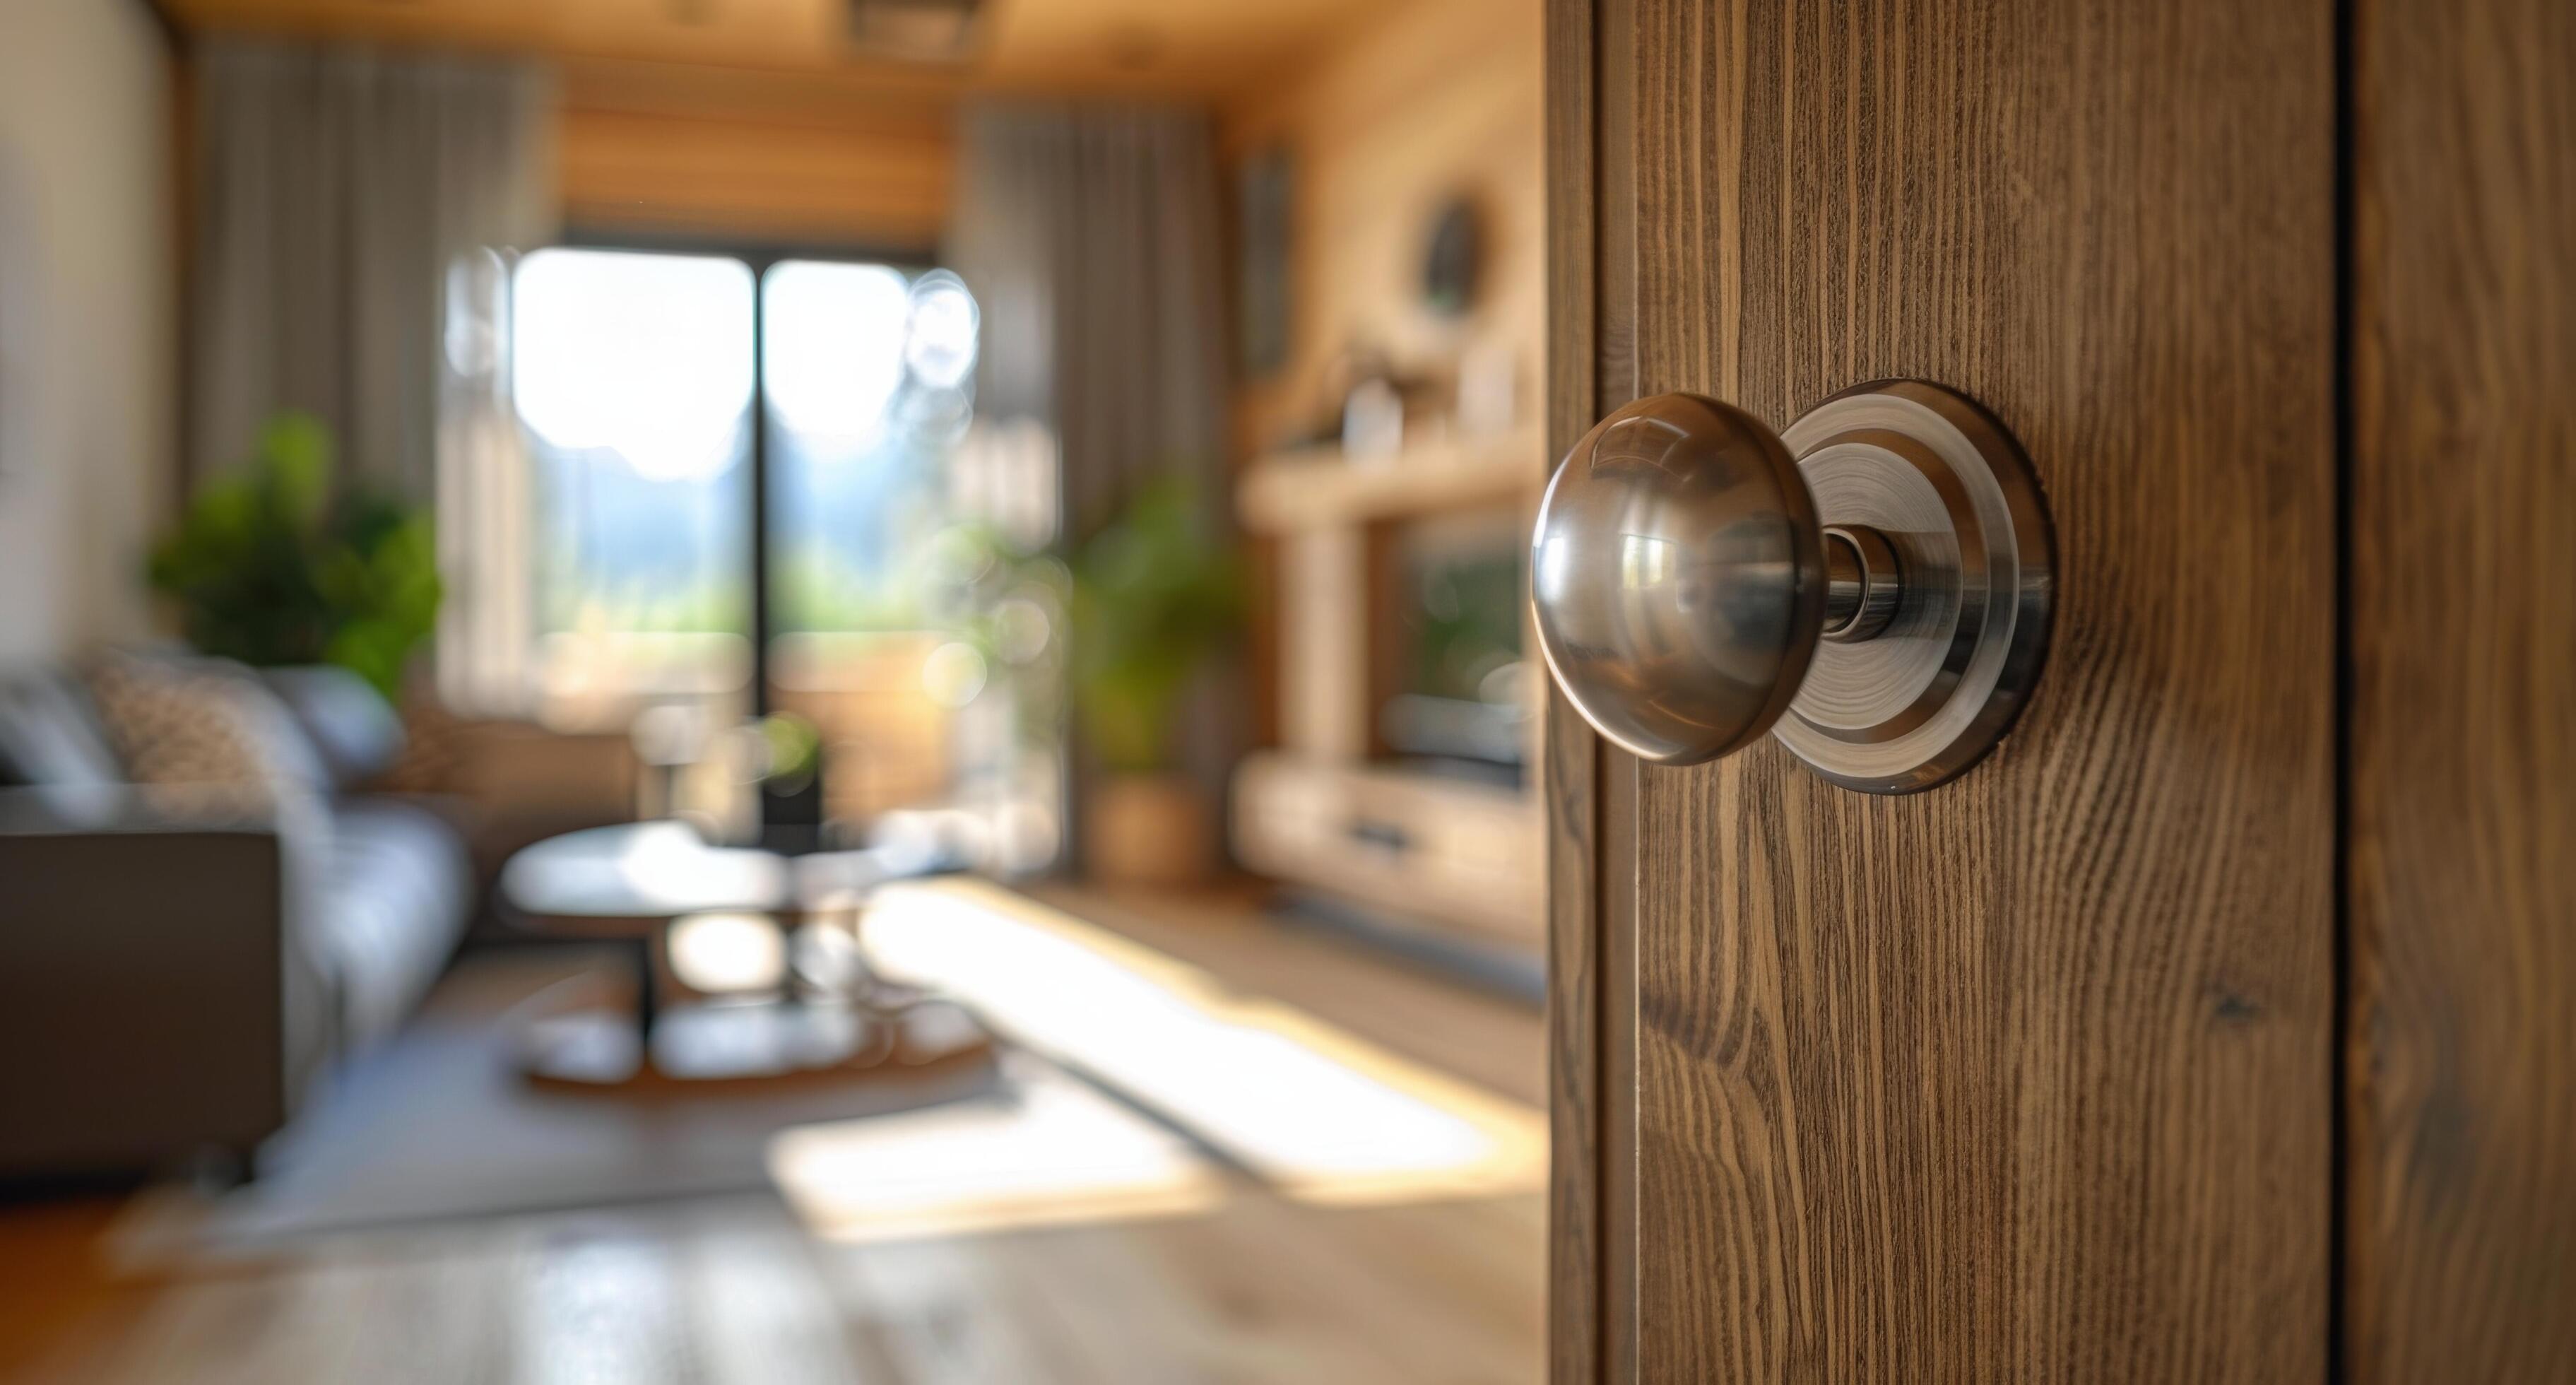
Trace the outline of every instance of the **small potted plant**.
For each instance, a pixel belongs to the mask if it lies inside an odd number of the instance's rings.
[[[442,594],[428,510],[358,486],[336,485],[330,431],[310,415],[288,412],[269,421],[249,461],[199,488],[177,528],[153,549],[148,576],[153,587],[173,600],[186,640],[198,650],[259,667],[331,663],[355,670],[389,699],[397,698],[409,661],[433,629]]]
[[[1185,698],[1213,658],[1231,645],[1239,630],[1243,585],[1240,557],[1208,521],[1191,488],[1174,479],[1143,486],[1117,520],[1082,547],[1074,567],[1072,672],[1078,723],[1096,773],[1086,792],[1081,829],[1085,869],[1097,880],[1172,886],[1202,880],[1213,865],[1215,806],[1203,786],[1181,771],[1178,761]]]

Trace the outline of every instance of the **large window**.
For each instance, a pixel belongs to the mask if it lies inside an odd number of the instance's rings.
[[[650,710],[716,738],[757,713],[788,713],[814,724],[827,749],[826,803],[836,819],[867,821],[891,809],[958,798],[961,787],[999,777],[1016,786],[1032,757],[1013,729],[1031,719],[994,704],[990,638],[959,570],[960,536],[991,517],[977,495],[1003,488],[1025,509],[1029,484],[996,485],[995,450],[968,434],[976,325],[974,302],[953,276],[875,262],[553,248],[526,256],[510,280],[509,372],[526,460],[529,677],[541,713],[560,724],[617,728]],[[703,756],[701,788],[722,789],[723,768]]]
[[[558,701],[717,694],[742,685],[752,665],[751,407],[755,391],[753,275],[747,264],[728,258],[549,249],[529,256],[518,269],[515,296],[515,397],[529,443],[535,526],[532,578],[541,685]]]
[[[763,279],[763,360],[769,421],[773,627],[779,633],[904,630],[923,628],[920,594],[908,579],[944,518],[944,495],[935,448],[893,416],[892,404],[904,378],[903,352],[910,286],[905,275],[888,266],[789,260],[770,267]]]

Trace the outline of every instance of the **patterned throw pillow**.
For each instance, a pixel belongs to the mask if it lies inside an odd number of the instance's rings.
[[[283,706],[246,670],[220,661],[119,652],[102,655],[88,671],[92,697],[122,759],[128,780],[139,785],[173,787],[246,807],[270,808],[311,799],[327,786],[326,772]]]

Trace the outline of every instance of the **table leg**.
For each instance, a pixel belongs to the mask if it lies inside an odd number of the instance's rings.
[[[635,1015],[639,1045],[639,1061],[648,1068],[652,1065],[652,1042],[659,1010],[654,945],[649,938],[635,938],[630,941],[637,982]]]
[[[777,1003],[785,1007],[799,1006],[802,1002],[795,952],[799,927],[802,921],[801,913],[790,908],[771,911],[769,917],[780,938],[782,963],[777,991]]]

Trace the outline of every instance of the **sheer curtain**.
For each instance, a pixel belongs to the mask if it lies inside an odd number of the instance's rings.
[[[444,347],[439,374],[436,507],[440,564],[446,592],[440,612],[435,658],[439,698],[448,708],[477,715],[521,716],[532,710],[535,625],[531,548],[533,476],[511,389],[511,258],[501,252],[480,248],[451,261],[445,287]]]

